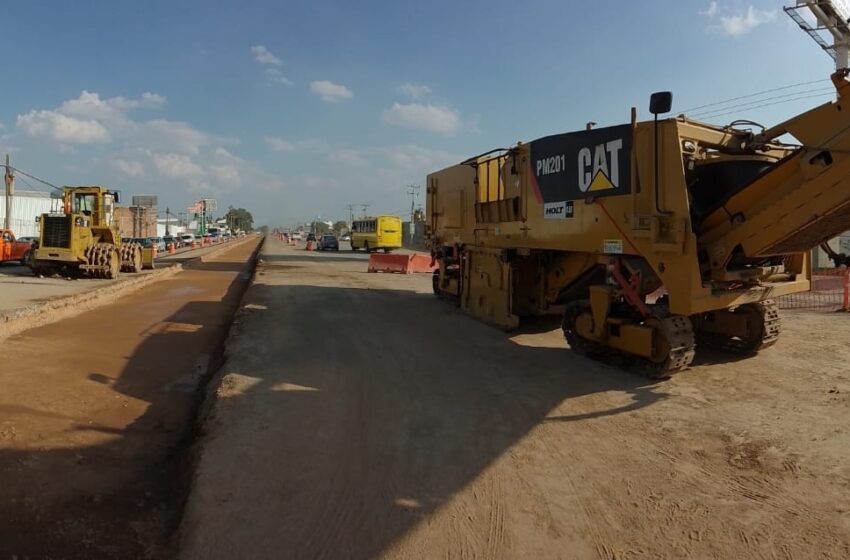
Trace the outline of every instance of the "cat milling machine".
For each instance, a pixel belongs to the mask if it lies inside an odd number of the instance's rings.
[[[62,189],[62,198],[53,210],[38,217],[40,228],[39,246],[34,253],[32,264],[33,273],[49,275],[64,268],[79,271],[95,278],[115,279],[121,270],[129,272],[140,272],[142,268],[142,251],[139,243],[122,243],[114,215],[114,205],[118,200],[118,193],[99,186],[67,186]]]
[[[433,277],[434,292],[477,317],[504,328],[515,328],[521,316],[562,313],[564,335],[573,351],[606,360],[624,361],[649,377],[665,377],[690,365],[697,343],[749,355],[775,343],[780,332],[779,316],[774,297],[810,290],[809,249],[850,228],[850,87],[847,45],[833,49],[838,67],[832,78],[837,98],[765,130],[745,120],[722,128],[680,116],[661,119],[657,115],[671,111],[671,93],[654,93],[649,102],[654,121],[638,122],[634,108],[630,124],[554,135],[483,154],[427,176],[426,225],[432,253],[439,266]],[[827,18],[838,43],[850,35],[843,18],[829,2],[817,2],[819,21]],[[791,12],[810,6],[803,2]],[[793,136],[794,144],[779,141]]]

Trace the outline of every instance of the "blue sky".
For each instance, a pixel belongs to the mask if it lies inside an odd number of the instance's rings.
[[[248,207],[261,224],[288,225],[314,217],[347,218],[347,203],[370,203],[370,213],[406,211],[410,204],[405,185],[424,184],[425,174],[477,153],[557,132],[579,129],[590,119],[604,125],[626,122],[632,105],[644,119],[650,92],[672,89],[676,111],[776,87],[829,78],[833,62],[781,12],[781,2],[757,0],[602,2],[531,1],[520,3],[499,0],[416,3],[319,1],[305,2],[123,1],[21,2],[4,19],[4,76],[0,107],[0,147],[18,167],[59,184],[106,184],[127,194],[158,194],[161,208],[184,209],[197,198],[217,198],[220,204]],[[724,124],[735,118],[750,118],[769,125],[829,99],[827,95],[706,119]],[[773,94],[829,87],[826,81]]]

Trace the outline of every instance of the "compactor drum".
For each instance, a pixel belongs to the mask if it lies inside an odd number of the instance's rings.
[[[506,329],[517,327],[521,316],[562,313],[564,334],[573,351],[622,364],[653,377],[663,377],[689,366],[697,347],[712,346],[731,353],[752,354],[777,342],[780,326],[775,297],[810,289],[809,249],[850,228],[850,83],[847,70],[839,70],[832,76],[838,98],[768,129],[745,120],[723,127],[691,120],[683,115],[658,120],[671,109],[672,96],[666,92],[653,95],[649,105],[655,120],[638,123],[634,108],[630,124],[555,135],[483,154],[427,176],[427,234],[434,259],[440,264],[433,281],[434,292],[480,318]],[[793,137],[793,145],[778,140]]]
[[[81,273],[94,278],[112,279],[117,278],[120,272],[140,272],[142,268],[142,247],[136,243],[122,243],[114,218],[114,205],[118,200],[118,193],[99,186],[81,186],[77,187],[64,187],[61,207],[39,217],[40,229],[40,244],[33,257],[32,266],[34,273],[48,275],[64,269]]]

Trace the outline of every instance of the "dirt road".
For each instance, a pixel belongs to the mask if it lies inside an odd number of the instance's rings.
[[[2,263],[0,267],[0,322],[6,316],[38,305],[45,302],[69,296],[86,293],[117,285],[142,275],[149,275],[151,271],[145,270],[138,274],[128,273],[123,274],[116,280],[54,276],[55,277],[34,277],[30,268],[13,263]],[[174,254],[161,254],[156,261],[158,268],[176,263],[185,262],[198,256],[222,250],[222,245],[216,245],[194,249],[187,248],[179,250]]]
[[[542,320],[511,336],[483,325],[432,297],[427,276],[367,275],[363,256],[309,254],[269,241],[256,284],[250,288],[203,440],[196,478],[181,529],[183,558],[577,558],[847,558],[850,554],[850,348],[850,319],[846,315],[786,314],[784,340],[757,358],[734,362],[726,355],[700,355],[697,366],[669,381],[653,383],[569,353],[556,324]]]
[[[176,523],[183,485],[178,476],[181,444],[190,433],[198,384],[220,354],[220,345],[248,279],[247,260],[258,242],[254,240],[222,250],[205,263],[194,263],[179,274],[142,289],[110,305],[14,336],[3,342],[3,359],[0,371],[0,558],[162,558],[166,553],[165,536]]]

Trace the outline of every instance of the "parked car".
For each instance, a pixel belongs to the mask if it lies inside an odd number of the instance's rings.
[[[185,233],[180,235],[181,242],[186,246],[191,246],[192,243],[196,241],[196,239],[194,235],[190,233]]]
[[[132,238],[131,241],[134,242],[138,244],[143,248],[150,248],[154,245],[153,244],[152,238]]]
[[[320,239],[318,245],[318,249],[322,251],[328,250],[339,251],[339,245],[338,240],[335,235],[331,234],[324,234]]]
[[[0,262],[13,261],[17,261],[21,264],[28,265],[31,261],[33,242],[25,239],[17,239],[14,235],[11,230],[0,230]]]
[[[39,238],[36,236],[22,236],[24,237],[19,237],[18,236],[17,241],[22,242],[26,242],[35,243],[39,241]]]
[[[156,246],[158,251],[165,251],[166,249],[166,245],[162,238],[160,237],[152,237],[148,239],[151,239],[152,244]]]
[[[301,232],[292,232],[291,234],[291,238],[296,241],[298,241],[302,240],[302,236]]]
[[[348,234],[344,234],[338,239],[341,241],[346,242],[350,242],[351,240],[351,236]]]
[[[169,244],[173,244],[175,249],[179,249],[183,246],[183,242],[180,238],[176,236],[167,235],[162,238],[163,242],[167,248]]]

